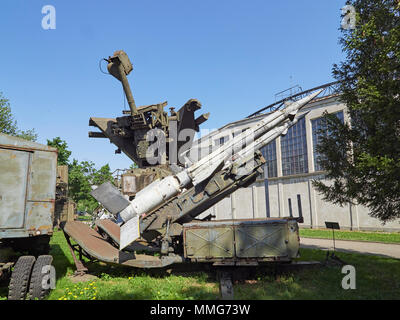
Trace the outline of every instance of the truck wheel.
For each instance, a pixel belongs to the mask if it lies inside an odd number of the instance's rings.
[[[42,300],[47,296],[50,291],[50,285],[46,282],[45,288],[42,283],[46,275],[48,278],[48,273],[51,270],[43,271],[43,267],[47,266],[51,266],[53,259],[52,255],[40,255],[37,259],[34,265],[31,277],[29,288],[29,299],[38,299]]]
[[[9,287],[8,300],[24,300],[27,292],[31,273],[32,268],[35,262],[35,256],[21,256],[17,261],[14,266],[11,277]]]

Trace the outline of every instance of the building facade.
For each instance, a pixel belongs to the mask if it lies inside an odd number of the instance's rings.
[[[213,214],[218,219],[238,219],[272,217],[302,216],[304,220],[302,227],[311,228],[325,228],[325,222],[338,222],[342,229],[356,230],[391,231],[400,231],[400,220],[383,224],[377,219],[369,216],[368,209],[362,206],[349,204],[341,206],[324,201],[322,196],[313,188],[312,180],[322,180],[329,183],[325,178],[325,174],[318,162],[318,154],[316,146],[324,125],[322,117],[324,112],[333,113],[342,121],[349,121],[345,105],[339,101],[337,95],[329,95],[324,97],[316,99],[301,110],[305,116],[289,129],[286,135],[279,137],[261,150],[267,162],[264,171],[264,176],[259,178],[256,183],[247,188],[240,189],[211,208],[204,215]],[[198,145],[200,149],[211,144],[215,147],[233,138],[238,132],[243,132],[268,114],[263,114],[228,124],[222,128],[210,134]]]

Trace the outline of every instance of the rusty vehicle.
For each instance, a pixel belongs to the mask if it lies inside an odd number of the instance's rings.
[[[13,300],[23,300],[28,296],[32,299],[41,299],[48,293],[48,289],[42,287],[42,281],[45,274],[41,272],[44,266],[51,266],[53,258],[48,254],[50,249],[49,242],[53,232],[53,224],[57,168],[57,149],[37,143],[10,136],[0,133],[0,279],[10,279],[8,299]]]
[[[193,136],[201,124],[208,119],[209,114],[204,114],[196,118],[194,114],[202,105],[195,99],[190,99],[177,113],[172,107],[169,115],[163,110],[167,102],[137,108],[126,76],[134,69],[125,51],[118,51],[106,60],[109,73],[121,81],[130,109],[117,119],[101,118],[90,118],[89,125],[99,128],[101,132],[89,132],[89,138],[107,138],[118,147],[116,153],[123,152],[137,164],[138,168],[131,171],[122,178],[122,187],[130,191],[123,194],[109,182],[92,191],[92,196],[116,217],[116,222],[109,220],[97,220],[94,229],[77,221],[64,223],[63,229],[77,268],[77,274],[88,271],[82,261],[83,257],[112,264],[143,268],[163,268],[174,264],[191,263],[202,263],[223,270],[230,267],[255,266],[273,263],[290,263],[299,255],[299,218],[287,217],[244,220],[212,220],[211,215],[199,220],[199,215],[238,189],[252,185],[266,163],[259,149],[278,136],[286,133],[288,128],[298,121],[297,111],[319,94],[318,92],[292,103],[288,103],[284,109],[276,111],[264,119],[253,128],[239,135],[225,145],[218,148],[194,163],[185,162],[185,158],[172,153],[171,143],[178,149],[184,144],[190,149]],[[149,161],[150,133],[154,128],[163,134],[157,141],[166,143],[166,148],[160,148],[156,157],[158,161]],[[193,135],[183,142],[177,138],[185,128]],[[230,277],[220,276],[225,292],[231,285]],[[256,140],[250,141],[252,133]]]

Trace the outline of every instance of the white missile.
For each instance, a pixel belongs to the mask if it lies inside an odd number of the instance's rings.
[[[298,101],[291,103],[281,110],[277,110],[258,122],[256,125],[235,137],[209,155],[201,159],[184,171],[188,174],[190,181],[195,185],[199,184],[210,176],[230,157],[238,152],[276,126],[288,119],[293,120],[298,111],[323,91],[324,90],[320,90]]]
[[[232,158],[226,161],[223,169],[226,169],[234,163],[240,163],[242,159],[247,162],[250,157],[254,156],[254,151],[259,150],[277,138],[282,135],[286,135],[288,129],[297,123],[299,119],[305,116],[308,112],[302,115],[298,115],[292,120],[294,121],[287,120],[280,125],[270,130],[262,136],[245,148],[241,150],[236,154],[232,156]]]
[[[140,191],[127,207],[120,214],[121,218],[126,222],[134,217],[139,216],[152,210],[181,192],[182,189],[192,184],[196,185],[208,178],[216,171],[223,168],[227,161],[237,154],[242,157],[259,149],[286,131],[295,117],[298,111],[323,91],[320,90],[298,101],[291,103],[281,110],[275,111],[244,132],[238,135],[233,139],[216,150],[198,161],[188,168],[180,172],[174,176],[169,176],[161,180],[157,180]]]

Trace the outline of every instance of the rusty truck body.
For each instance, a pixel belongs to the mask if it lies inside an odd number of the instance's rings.
[[[57,149],[45,145],[0,133],[0,278],[11,274],[9,299],[24,299],[29,289],[32,297],[41,297],[43,293],[37,276],[41,273],[39,266],[51,263],[52,258],[48,255],[50,238],[53,232],[53,225],[57,171]],[[23,282],[24,278],[36,278],[35,283],[27,281]],[[14,270],[11,275],[12,266]],[[20,254],[29,254],[24,256]]]

